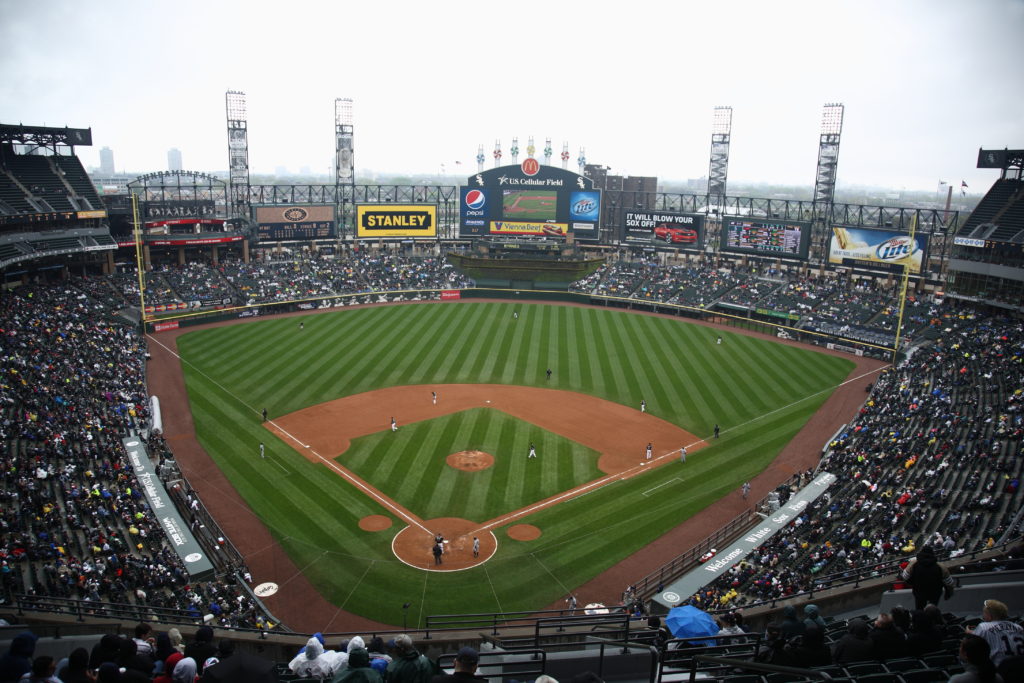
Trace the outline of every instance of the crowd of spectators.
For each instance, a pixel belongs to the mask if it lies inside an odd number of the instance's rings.
[[[146,428],[149,419],[145,377],[145,347],[134,326],[95,314],[108,308],[71,284],[24,286],[0,293],[0,462],[0,577],[3,601],[9,602],[14,594],[71,598],[94,603],[123,603],[180,610],[200,621],[208,615],[222,625],[254,625],[259,613],[247,594],[230,581],[193,582],[171,546],[145,499],[120,439]]]
[[[919,547],[930,542],[944,558],[988,547],[1005,534],[1021,506],[1019,484],[1022,471],[1021,445],[1024,426],[1024,321],[992,318],[950,309],[940,316],[946,332],[935,344],[920,348],[898,367],[888,369],[874,382],[860,412],[829,445],[819,468],[837,475],[837,482],[782,530],[690,600],[711,610],[780,598],[841,581],[845,571],[911,559]]]

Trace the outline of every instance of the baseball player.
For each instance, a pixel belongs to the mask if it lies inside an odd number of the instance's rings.
[[[391,420],[391,431],[393,432],[397,432],[397,423],[394,417],[392,417]]]
[[[687,450],[685,446],[680,449],[680,453],[681,463],[684,464],[686,463],[687,454]]]
[[[648,443],[646,447],[645,460],[649,462],[652,458],[652,452],[653,450],[652,443]]]
[[[748,496],[751,488],[749,482],[745,482],[742,486],[742,495],[745,500]]]
[[[437,405],[437,395],[436,391],[431,391],[432,397],[432,401],[433,405]]]
[[[640,405],[640,409],[642,413],[646,413],[646,401],[642,399]]]
[[[536,458],[536,452],[534,444],[531,442],[529,447],[529,451],[528,458]]]
[[[476,558],[479,556],[480,542],[478,537],[473,537],[472,549],[473,557]]]
[[[265,458],[265,447],[263,442],[260,442],[259,447],[260,458]]]

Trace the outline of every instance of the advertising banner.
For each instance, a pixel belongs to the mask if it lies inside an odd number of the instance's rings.
[[[461,290],[442,290],[441,293],[441,300],[457,300],[461,298]]]
[[[133,471],[154,515],[165,532],[172,547],[183,563],[190,577],[199,580],[212,577],[214,570],[212,562],[205,554],[201,546],[191,533],[188,524],[177,511],[157,473],[141,441],[136,436],[122,439]]]
[[[146,219],[173,218],[212,218],[217,214],[214,200],[170,200],[168,201],[147,201],[143,203],[143,214]]]
[[[897,231],[833,226],[830,240],[828,262],[837,265],[869,267],[895,271],[900,271],[904,265],[909,265],[911,273],[920,273],[922,264],[926,262],[927,234],[915,234],[912,241],[908,233]]]
[[[292,206],[260,206],[256,208],[256,220],[259,240],[276,241],[322,239],[335,237],[335,211],[333,206],[315,205],[294,205]]]
[[[407,237],[422,238],[435,237],[437,233],[436,217],[437,207],[432,204],[391,204],[385,205],[374,204],[370,205],[356,205],[357,238]]]
[[[564,237],[568,231],[568,225],[564,223],[541,223],[517,221],[491,221],[490,226],[490,233],[504,235],[536,235],[558,237]]]
[[[624,211],[623,216],[623,241],[633,243],[650,243],[657,241],[676,246],[698,249],[703,245],[704,215],[654,211]]]
[[[545,235],[564,238],[569,232],[580,239],[597,239],[601,205],[601,192],[594,188],[592,179],[558,168],[540,164],[536,159],[528,158],[522,164],[499,167],[470,176],[460,194],[460,237],[474,237],[488,235]]]

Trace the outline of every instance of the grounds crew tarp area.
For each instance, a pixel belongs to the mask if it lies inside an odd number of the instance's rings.
[[[175,551],[181,559],[190,577],[196,580],[203,580],[214,576],[214,566],[190,531],[186,522],[177,511],[166,490],[156,473],[147,451],[138,437],[127,437],[123,442],[136,477],[154,514],[165,532]]]
[[[816,477],[809,485],[799,491],[784,505],[764,518],[761,524],[755,525],[741,538],[697,568],[691,571],[651,598],[653,601],[668,609],[685,600],[746,557],[757,547],[764,543],[786,525],[794,520],[807,506],[821,495],[836,479],[835,475],[823,472]]]

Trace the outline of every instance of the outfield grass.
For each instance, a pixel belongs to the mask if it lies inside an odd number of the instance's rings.
[[[679,320],[589,308],[517,303],[439,303],[344,310],[305,317],[302,331],[293,317],[267,320],[187,333],[179,341],[196,429],[202,444],[318,589],[340,608],[391,623],[402,623],[401,603],[411,601],[410,627],[431,614],[533,609],[549,604],[739,486],[765,468],[853,367],[849,360],[724,332],[722,345],[714,343],[719,331]],[[332,399],[388,386],[447,383],[498,383],[574,390],[635,407],[644,399],[650,412],[704,438],[720,423],[723,436],[682,464],[674,463],[519,520],[540,526],[544,535],[532,542],[512,541],[498,528],[498,554],[482,567],[454,573],[423,572],[401,564],[389,550],[392,531],[372,533],[357,529],[360,517],[387,512],[323,465],[312,464],[262,428],[259,411],[266,406],[271,418]],[[520,507],[519,501],[589,473],[552,471],[501,495],[458,502],[451,497],[451,478],[418,476],[421,453],[451,453],[492,426],[467,413],[444,426],[434,419],[423,424],[409,448],[388,450],[389,477],[415,477],[416,485],[405,495],[410,509],[442,517],[437,501],[453,500],[452,517],[493,518],[489,510]],[[493,432],[498,448],[517,449],[536,427],[516,421]],[[268,462],[253,457],[258,442],[266,441]],[[474,423],[468,430],[450,428],[466,418]]]

